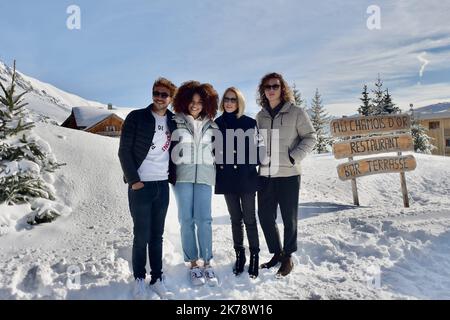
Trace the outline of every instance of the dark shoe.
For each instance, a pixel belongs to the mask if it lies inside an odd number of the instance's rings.
[[[248,271],[250,278],[257,278],[259,274],[259,255],[258,251],[254,252],[251,252],[250,257],[250,263]]]
[[[287,257],[283,257],[281,261],[281,266],[277,273],[277,276],[282,277],[284,277],[288,275],[292,270],[294,266],[292,258],[289,256],[285,256]]]
[[[244,249],[240,250],[236,250],[236,259],[235,264],[233,268],[233,272],[235,275],[239,275],[240,274],[244,271],[244,267],[246,262],[245,251]]]
[[[270,261],[265,263],[261,264],[260,268],[262,269],[266,268],[269,269],[275,266],[280,262],[282,257],[282,253],[278,253],[280,254],[275,254],[271,259]]]

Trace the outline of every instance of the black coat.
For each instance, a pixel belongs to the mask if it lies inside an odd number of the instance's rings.
[[[244,164],[238,164],[237,148],[237,138],[235,138],[234,145],[234,150],[228,150],[234,153],[234,163],[227,163],[227,144],[226,129],[241,129],[246,133],[248,129],[257,130],[256,120],[244,115],[239,118],[237,118],[235,113],[225,113],[215,120],[222,134],[223,140],[223,144],[222,148],[216,147],[215,151],[216,159],[216,177],[215,194],[230,194],[249,193],[256,192],[258,188],[258,176],[257,167],[259,163],[259,159],[250,159],[249,155],[250,147],[258,149],[259,147],[253,136],[245,139],[245,160]],[[223,159],[222,165],[218,160],[219,158]]]
[[[124,182],[132,185],[135,183],[140,181],[138,170],[145,159],[153,142],[153,139],[155,131],[155,119],[152,114],[152,105],[151,105],[144,109],[135,110],[128,114],[122,127],[119,150],[118,154],[124,175]],[[176,129],[176,124],[173,120],[173,113],[167,110],[167,121],[168,127],[171,133]],[[169,164],[169,181],[173,182],[175,179],[174,164]]]

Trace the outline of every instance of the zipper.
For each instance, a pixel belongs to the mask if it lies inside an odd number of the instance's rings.
[[[196,184],[197,182],[198,164],[198,149],[197,140],[195,136],[195,126],[194,129],[194,134],[193,134],[195,150],[196,150],[195,169],[195,176],[194,180]],[[201,145],[201,141],[203,133],[203,132],[200,132],[201,136],[199,141],[199,145]],[[203,127],[202,130],[203,131]]]
[[[189,131],[192,136],[193,137],[195,150],[197,150],[198,149],[197,142],[195,138],[195,128],[193,128],[193,131],[190,129],[189,124],[187,119],[184,119],[186,129]],[[198,163],[198,152],[196,152],[195,161],[195,175],[194,179],[195,183],[197,183],[197,179]]]
[[[272,152],[272,140],[273,136],[272,134],[274,122],[275,118],[280,117],[282,118],[281,119],[281,127],[282,125],[283,115],[280,111],[273,119],[272,116],[268,115],[271,117],[271,125],[270,138],[269,155],[270,158],[269,163],[269,179],[271,176],[271,166],[272,158],[271,160]],[[281,113],[281,116],[280,115],[280,113]]]
[[[202,126],[200,134],[201,135],[197,146],[197,141],[195,138],[195,127],[194,130],[194,135],[193,133],[194,140],[194,144],[196,147],[197,152],[196,153],[195,172],[195,183],[197,183],[198,164],[198,153],[199,145],[202,149],[201,151],[203,156],[202,140],[204,133],[208,130],[208,126],[202,127],[204,126]]]
[[[197,161],[198,163],[198,151],[196,156],[195,171],[195,176],[194,180],[196,184],[197,182],[197,177],[198,165]]]
[[[269,155],[269,179],[271,176],[271,164],[272,160],[271,158],[272,150],[272,136],[273,126],[274,118],[271,117],[271,125],[270,138]]]

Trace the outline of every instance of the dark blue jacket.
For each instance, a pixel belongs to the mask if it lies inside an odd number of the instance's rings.
[[[152,113],[152,104],[146,108],[132,111],[126,118],[122,127],[119,150],[118,154],[124,175],[124,182],[132,185],[135,183],[140,181],[138,170],[146,157],[152,144],[155,131],[155,119]],[[168,127],[171,133],[176,129],[176,125],[172,118],[175,115],[167,109],[167,119]],[[175,179],[174,165],[170,162],[169,167],[169,182],[173,183]],[[173,150],[170,147],[170,152]]]
[[[216,159],[216,177],[215,194],[222,194],[251,193],[258,191],[258,177],[257,166],[259,163],[259,158],[253,159],[249,157],[250,146],[259,150],[258,142],[251,136],[245,138],[245,160],[244,164],[238,164],[238,157],[237,153],[238,149],[237,142],[237,138],[234,139],[234,150],[230,149],[228,152],[234,152],[234,159],[233,163],[227,163],[227,144],[226,129],[241,129],[245,132],[250,129],[254,132],[257,128],[256,120],[244,115],[239,118],[236,117],[236,113],[225,113],[215,120],[221,132],[223,139],[223,148],[216,147],[215,151]],[[217,163],[219,157],[223,159],[223,163]]]

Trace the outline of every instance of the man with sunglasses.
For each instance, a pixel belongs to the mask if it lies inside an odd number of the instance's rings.
[[[178,88],[171,82],[164,78],[158,78],[153,86],[153,103],[146,108],[132,111],[127,117],[122,128],[119,151],[119,157],[124,175],[124,181],[129,185],[128,192],[129,207],[133,221],[133,230],[134,236],[132,254],[132,262],[135,285],[133,292],[136,299],[142,299],[146,297],[146,287],[145,282],[147,257],[147,246],[151,273],[150,288],[163,298],[169,298],[169,294],[162,280],[162,255],[164,227],[169,201],[169,188],[168,183],[175,180],[173,167],[170,162],[171,133],[177,128],[173,118],[173,113],[167,110]]]
[[[259,97],[258,101],[261,106],[261,110],[256,117],[259,129],[267,132],[266,139],[267,153],[269,161],[260,166],[260,188],[258,192],[258,215],[269,251],[274,255],[269,262],[261,264],[261,268],[271,268],[281,263],[276,277],[283,277],[288,275],[294,267],[291,255],[297,251],[297,227],[301,169],[300,163],[314,148],[316,141],[315,131],[308,115],[303,109],[295,105],[293,94],[287,83],[279,73],[271,73],[263,77],[258,88]],[[284,228],[284,238],[282,244],[276,221],[278,205],[280,207]]]

